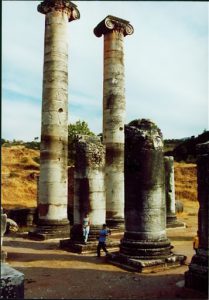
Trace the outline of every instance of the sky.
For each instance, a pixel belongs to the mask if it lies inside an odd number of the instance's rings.
[[[68,23],[69,60],[68,64],[69,76],[68,123],[74,123],[79,120],[87,122],[91,130],[97,134],[102,133],[103,64],[103,37],[97,38],[92,31],[107,15],[111,15],[128,20],[134,28],[134,34],[124,38],[126,117],[126,124],[134,119],[146,118],[152,120],[161,130],[165,139],[180,138],[196,136],[209,128],[208,79],[208,3],[196,1],[106,1],[99,0],[95,1],[72,1],[80,11],[80,19]],[[37,11],[37,6],[41,1],[26,1],[2,1],[2,128],[1,134],[3,139],[30,141],[41,135],[41,112],[44,46],[44,28],[45,16]]]

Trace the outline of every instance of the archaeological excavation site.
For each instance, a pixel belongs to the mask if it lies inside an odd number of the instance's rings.
[[[77,5],[68,0],[44,0],[37,4],[37,13],[45,17],[42,98],[41,124],[39,160],[40,166],[32,179],[36,187],[36,204],[23,208],[8,208],[3,201],[1,207],[1,299],[208,299],[208,227],[209,179],[209,140],[196,145],[195,183],[196,201],[181,201],[176,190],[178,182],[184,182],[188,179],[184,173],[184,180],[178,178],[177,169],[178,165],[173,156],[165,153],[163,132],[154,121],[147,118],[138,118],[126,123],[125,68],[125,38],[127,45],[134,35],[135,25],[119,16],[108,15],[92,28],[92,36],[103,44],[103,82],[102,117],[101,121],[103,130],[101,135],[93,136],[78,133],[74,141],[75,164],[70,167],[68,163],[68,104],[70,93],[69,89],[71,74],[68,58],[73,59],[73,54],[68,46],[68,33],[71,29],[71,22],[79,22],[82,16]],[[198,235],[198,246],[193,249],[193,238]]]

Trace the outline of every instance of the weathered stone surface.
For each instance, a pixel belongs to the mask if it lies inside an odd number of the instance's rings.
[[[133,28],[128,21],[109,15],[101,22],[97,26],[94,30],[95,35],[98,37],[104,35],[104,67],[103,90],[103,140],[106,147],[105,179],[106,191],[106,222],[110,228],[119,228],[124,226],[124,133],[125,111],[125,87],[124,64],[124,36],[129,35],[133,33]]]
[[[208,229],[208,222],[209,214],[208,216],[209,192],[209,141],[202,144],[198,144],[196,148],[197,152],[197,172],[198,194],[199,207],[198,218],[198,227],[199,245],[197,250],[197,254],[193,256],[190,264],[189,265],[189,270],[185,274],[185,286],[190,288],[197,289],[204,292],[208,295],[208,261],[209,257],[208,252],[208,242],[209,238]]]
[[[140,272],[155,270],[161,270],[173,266],[179,266],[185,261],[186,257],[182,255],[175,255],[171,252],[172,247],[166,235],[166,217],[165,194],[164,159],[163,148],[163,139],[161,131],[151,120],[139,119],[131,122],[125,126],[125,232],[120,244],[120,251],[115,253],[110,254],[107,258],[111,263]]]
[[[161,131],[154,123],[148,120],[143,119],[130,122],[125,128],[125,216],[125,232],[121,244],[121,251],[127,253],[127,247],[133,255],[137,256],[137,251],[139,257],[147,255],[146,247],[150,248],[150,256],[152,251],[154,256],[159,254],[155,254],[158,250],[162,252],[162,255],[168,255],[170,252],[170,243],[166,236],[165,185],[163,147],[163,140]],[[149,240],[150,246],[146,245]]]
[[[41,139],[40,152],[40,169],[38,205],[38,223],[37,234],[39,238],[41,234],[43,238],[52,237],[59,237],[63,229],[63,237],[66,237],[66,232],[68,232],[67,236],[69,236],[69,223],[67,214],[68,200],[67,192],[68,192],[67,162],[68,148],[68,25],[68,21],[72,21],[79,18],[80,15],[76,5],[67,0],[44,0],[38,7],[38,11],[45,14],[45,33],[44,56],[43,85],[42,114]],[[30,236],[35,238],[35,231]],[[56,222],[58,227],[56,230]]]
[[[166,207],[166,227],[169,228],[181,227],[185,227],[184,223],[177,220],[175,206],[176,208],[175,201],[175,189],[174,170],[174,160],[173,156],[164,156],[165,176],[165,187]]]
[[[0,289],[0,299],[24,299],[24,274],[18,271],[11,267],[6,263],[1,263],[1,270]]]

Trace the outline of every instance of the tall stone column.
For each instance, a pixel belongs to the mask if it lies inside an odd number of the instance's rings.
[[[106,147],[105,177],[106,187],[106,223],[112,228],[116,228],[124,225],[124,134],[125,112],[125,89],[124,66],[124,37],[133,33],[133,28],[128,21],[112,16],[108,16],[101,22],[100,22],[94,30],[94,34],[98,37],[104,36],[104,67],[103,90],[103,141]]]
[[[172,247],[169,240],[166,235],[166,216],[165,193],[164,158],[164,150],[162,134],[160,130],[151,120],[140,119],[130,122],[125,128],[125,232],[120,244],[120,250],[116,257],[110,255],[110,261],[124,263],[137,271],[142,272],[145,268],[152,270],[153,268],[160,269],[166,268],[169,266],[178,266],[184,258],[183,256],[179,257],[170,252]]]
[[[44,57],[42,109],[41,139],[40,154],[40,168],[39,191],[38,218],[38,226],[36,232],[29,235],[42,239],[69,236],[69,221],[67,218],[67,177],[68,133],[68,22],[72,21],[80,17],[79,12],[75,4],[67,0],[45,0],[38,5],[38,12],[45,14],[45,34]]]
[[[189,265],[189,270],[185,274],[185,287],[196,289],[205,292],[208,296],[208,277],[209,243],[208,245],[209,237],[208,225],[209,213],[209,157],[209,140],[208,142],[196,145],[197,159],[197,173],[198,195],[199,206],[198,219],[198,226],[199,246],[197,250],[197,254],[193,256],[190,264]]]
[[[165,176],[165,188],[166,208],[166,220],[167,228],[181,227],[185,227],[184,223],[177,220],[176,214],[175,203],[175,188],[174,169],[174,160],[173,156],[164,156]]]
[[[104,173],[105,157],[105,149],[101,142],[99,137],[85,136],[83,135],[78,137],[76,144],[76,157],[75,162],[74,185],[74,225],[71,231],[71,238],[78,241],[83,241],[81,227],[82,221],[86,213],[88,212],[91,223],[89,237],[88,241],[96,240],[96,236],[104,223],[105,223],[106,214],[105,191]]]

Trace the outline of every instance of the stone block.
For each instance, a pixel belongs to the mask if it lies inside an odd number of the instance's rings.
[[[0,295],[0,299],[24,299],[24,274],[16,270],[10,266],[6,263],[1,263],[1,276]]]

